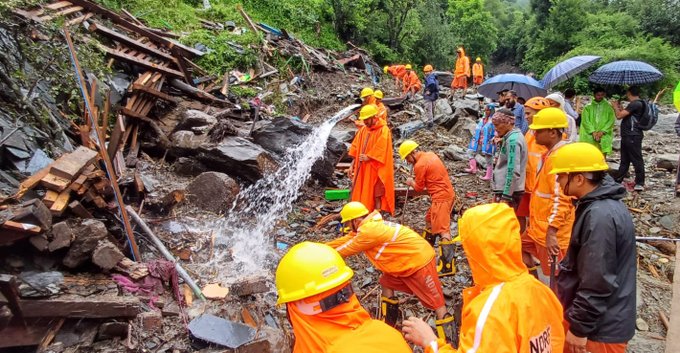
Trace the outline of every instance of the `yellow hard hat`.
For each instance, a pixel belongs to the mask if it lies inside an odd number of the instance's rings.
[[[423,73],[424,71],[425,73],[433,71],[433,69],[432,65],[428,65],[430,64],[426,65],[425,65],[423,69]]]
[[[328,245],[310,242],[302,242],[292,247],[280,261],[276,271],[275,283],[278,294],[277,304],[282,304],[306,298],[340,286],[353,278],[353,271],[346,264],[338,252]]]
[[[403,160],[420,145],[418,143],[412,140],[404,140],[399,147],[399,151],[398,151],[401,158]]]
[[[410,64],[406,64],[405,67],[406,70],[410,70],[412,69],[412,65]]]
[[[344,223],[363,216],[368,215],[369,211],[362,203],[357,201],[347,203],[340,211],[341,218],[341,222]]]
[[[374,116],[378,113],[377,106],[373,104],[367,104],[361,108],[359,116],[359,120],[365,120],[370,118]]]
[[[481,61],[481,59],[482,58],[478,57],[477,56],[476,61]]]
[[[547,129],[562,128],[568,128],[568,119],[565,112],[558,108],[551,107],[540,110],[533,118],[533,123],[529,127],[530,129],[535,130]]]
[[[604,156],[600,150],[592,144],[584,142],[575,142],[564,146],[560,148],[551,156],[553,168],[549,173],[551,174],[580,172],[585,172],[604,171],[609,169]]]
[[[365,97],[373,95],[374,93],[373,89],[369,87],[366,87],[362,89],[360,95],[361,98],[365,98]]]
[[[388,66],[384,66],[383,71],[385,74],[388,73],[389,68]]]
[[[384,98],[384,94],[383,93],[381,90],[375,90],[374,95],[374,97],[378,99],[382,99]]]

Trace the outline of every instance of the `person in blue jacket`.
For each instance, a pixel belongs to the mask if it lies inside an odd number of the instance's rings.
[[[432,65],[425,65],[423,71],[426,76],[425,79],[425,86],[423,89],[423,95],[425,107],[426,120],[426,124],[428,129],[432,129],[434,125],[434,113],[436,102],[439,96],[439,84],[436,75],[433,71]]]
[[[494,126],[491,120],[491,116],[495,113],[495,104],[487,104],[485,107],[485,113],[478,123],[474,133],[468,146],[468,150],[466,155],[469,160],[469,168],[465,169],[466,173],[476,174],[478,167],[475,157],[478,153],[484,156],[486,163],[486,172],[482,179],[485,180],[490,180],[493,172],[493,158],[496,146],[493,142],[495,131]]]

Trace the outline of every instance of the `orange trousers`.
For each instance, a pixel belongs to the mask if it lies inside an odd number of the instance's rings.
[[[450,226],[451,214],[455,200],[442,201],[433,201],[425,216],[425,220],[430,229],[433,234],[450,234]]]
[[[433,258],[429,263],[408,277],[398,277],[383,273],[378,282],[384,287],[397,291],[415,295],[425,307],[434,310],[445,305],[445,300],[441,284],[436,267],[436,258]]]
[[[626,353],[627,343],[605,343],[594,341],[588,340],[586,344],[586,351],[590,353]],[[565,321],[562,323],[564,324],[565,334],[569,329],[569,323]],[[565,344],[563,353],[572,353],[569,347]]]
[[[467,76],[461,76],[459,77],[455,77],[453,81],[452,80],[452,85],[451,85],[453,89],[461,88],[463,89],[467,89],[468,85],[468,80]]]

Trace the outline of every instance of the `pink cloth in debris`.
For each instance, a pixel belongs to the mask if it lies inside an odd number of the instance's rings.
[[[124,275],[118,274],[111,276],[123,290],[127,292],[150,297],[150,305],[153,306],[153,304],[164,290],[164,283],[169,282],[172,287],[175,299],[183,306],[183,296],[180,295],[178,279],[178,274],[173,263],[166,260],[153,260],[145,264],[149,271],[149,275],[138,281],[136,281]]]

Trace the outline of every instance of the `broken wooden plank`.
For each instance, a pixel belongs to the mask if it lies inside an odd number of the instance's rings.
[[[182,59],[183,57],[181,53],[177,47],[172,47],[171,51],[175,58],[174,62],[178,67],[183,74],[185,82],[190,85],[194,86],[195,84],[192,77],[191,73],[188,69],[184,63]]]
[[[25,324],[17,322],[14,322],[0,329],[0,348],[4,349],[14,347],[34,346],[39,344],[48,331],[50,327],[51,320],[43,319],[34,319],[29,321]]]
[[[70,26],[74,25],[79,24],[94,16],[95,15],[91,12],[88,12],[83,15],[72,19],[66,22],[66,26]]]
[[[108,55],[116,59],[151,70],[170,75],[177,78],[183,79],[184,77],[182,73],[176,70],[166,68],[148,60],[144,60],[140,59],[128,54],[126,54],[121,50],[119,50],[103,46],[104,49]]]
[[[40,234],[43,230],[38,226],[33,224],[27,223],[22,223],[14,221],[9,220],[3,223],[1,227],[8,230],[29,234]]]
[[[110,136],[107,151],[109,158],[113,159],[119,149],[122,138],[125,132],[125,124],[123,120],[123,116],[119,115],[116,115],[116,122]]]
[[[83,7],[79,6],[73,6],[57,12],[53,14],[46,16],[41,17],[41,21],[48,21],[59,17],[64,16],[83,10]]]
[[[126,166],[131,168],[136,166],[138,153],[139,153],[140,145],[138,141],[138,136],[139,124],[135,124],[132,134],[132,139],[128,153],[125,159]]]
[[[18,283],[15,276],[10,275],[6,274],[0,274],[0,292],[4,297],[7,301],[7,305],[10,309],[11,313],[15,316],[21,321],[23,321],[23,316],[21,311],[21,307],[19,301],[19,296]],[[0,337],[4,337],[2,334]],[[0,347],[2,347],[1,343]]]
[[[50,170],[50,174],[66,179],[70,181],[81,173],[84,168],[95,160],[97,156],[97,152],[81,145],[75,151],[62,156],[57,161],[52,164],[52,168]]]
[[[179,102],[179,99],[177,98],[162,92],[147,86],[142,85],[137,83],[133,83],[132,87],[131,85],[132,90],[138,90],[147,93],[156,97],[170,102],[177,103]]]
[[[39,184],[41,180],[48,174],[51,168],[51,164],[42,169],[21,182],[19,190],[17,194],[19,198],[28,190],[32,189]]]
[[[14,9],[13,12],[27,19],[32,20],[36,22],[40,22],[42,21],[39,16],[39,15],[43,13],[43,11],[42,10],[34,11],[27,11],[20,9]]]
[[[175,46],[179,47],[183,55],[190,58],[203,55],[204,53],[195,49],[172,41],[157,34],[145,27],[140,26],[123,18],[114,12],[92,2],[85,0],[71,0],[69,1],[76,5],[81,6],[91,12],[98,14],[107,18],[118,25],[126,29],[148,38],[156,43],[164,46],[168,48]]]
[[[140,26],[145,26],[144,24],[131,13],[125,9],[123,8],[122,7],[121,11],[129,20],[136,24]]]
[[[50,344],[54,338],[61,328],[65,320],[63,317],[52,324],[45,335],[43,337],[41,341],[36,350],[36,353],[43,353]]]
[[[45,206],[50,207],[55,203],[58,198],[60,193],[52,190],[47,190],[45,195],[42,200],[45,205]]]
[[[680,352],[680,241],[676,245],[676,249],[675,266],[673,280],[670,319],[670,325],[666,337],[666,344],[665,353],[675,353]]]
[[[19,300],[23,315],[27,318],[44,317],[92,318],[134,317],[143,311],[141,304],[138,298],[134,297],[110,296],[98,296],[95,295],[86,297],[79,297],[71,299],[62,298],[54,299],[36,299],[32,300],[26,299]]]
[[[101,24],[93,22],[89,27],[89,31],[94,32],[108,38],[132,48],[138,51],[161,58],[168,61],[174,61],[175,59],[172,55],[151,47],[148,45],[138,40],[129,37],[123,34],[117,32]]]
[[[64,190],[70,186],[71,180],[50,174],[52,173],[46,175],[42,180],[41,178],[41,184],[47,188],[55,191],[60,192]]]
[[[70,198],[71,189],[69,188],[60,193],[54,203],[50,206],[50,210],[53,216],[61,216],[66,209],[68,205]]]
[[[58,10],[64,7],[71,6],[72,6],[72,3],[68,1],[60,1],[58,2],[46,5],[43,7],[53,10]]]

